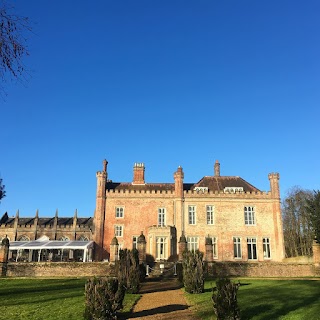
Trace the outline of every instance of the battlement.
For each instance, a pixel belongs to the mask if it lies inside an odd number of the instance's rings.
[[[170,190],[139,190],[121,189],[111,189],[106,191],[106,196],[114,194],[127,195],[157,195],[161,196],[166,195],[173,195],[175,194],[174,191]]]
[[[235,192],[223,191],[219,191],[201,190],[197,189],[195,190],[188,190],[183,192],[185,198],[186,197],[207,198],[213,197],[232,198],[246,198],[250,197],[261,198],[269,198],[271,195],[271,193],[265,191],[255,192],[233,191]],[[115,195],[124,196],[154,196],[163,197],[167,196],[168,197],[172,197],[177,196],[173,190],[145,190],[115,189],[111,189],[106,191],[106,197]]]
[[[273,172],[274,173],[269,173],[268,175],[269,181],[271,179],[275,179],[279,180],[280,178],[280,177],[279,173]]]
[[[207,190],[203,191],[195,190],[186,190],[188,191],[184,191],[184,196],[187,197],[194,196],[192,197],[200,198],[204,197],[205,198],[215,197],[228,198],[246,198],[250,197],[259,198],[270,198],[272,193],[264,191],[256,192],[249,192],[234,190],[233,192],[229,191],[213,191]]]

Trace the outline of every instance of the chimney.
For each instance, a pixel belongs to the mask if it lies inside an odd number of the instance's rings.
[[[217,177],[221,176],[220,175],[220,164],[218,160],[217,159],[214,165],[214,175]]]
[[[183,170],[181,166],[179,166],[177,170],[174,174],[175,186],[175,192],[176,196],[182,198],[183,196],[183,183],[184,175]]]
[[[144,163],[136,163],[134,164],[133,173],[133,180],[132,184],[138,185],[141,184],[145,184],[144,174],[145,170],[145,168]]]

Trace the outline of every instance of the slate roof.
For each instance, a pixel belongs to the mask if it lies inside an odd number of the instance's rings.
[[[134,190],[138,191],[142,190],[145,191],[149,190],[166,191],[174,191],[174,184],[172,183],[148,183],[141,185],[137,185],[130,183],[125,183],[107,182],[106,187],[107,190],[127,190],[134,191]]]
[[[192,190],[196,187],[208,187],[208,191],[223,191],[227,187],[242,187],[244,192],[260,192],[260,190],[249,183],[240,177],[236,176],[204,176],[199,182],[195,183],[184,183],[183,188],[185,191]],[[135,185],[131,183],[109,182],[105,185],[107,190],[116,190],[145,191],[149,190],[164,191],[174,191],[174,183],[148,183],[140,185]]]
[[[242,187],[244,192],[260,192],[260,190],[249,183],[243,179],[237,176],[204,176],[198,183],[191,185],[189,191],[191,188],[191,190],[195,187],[208,187],[208,190],[213,192],[218,191],[222,191],[227,187]]]
[[[38,226],[42,226],[44,227],[49,226],[53,226],[55,217],[50,217],[48,218],[39,218],[38,221]],[[1,217],[0,221],[0,225],[5,224],[3,225],[13,226],[14,224],[15,218],[13,217],[9,217],[7,213],[6,213]],[[77,218],[77,225],[89,227],[93,225],[93,219],[94,218],[91,217],[87,218]],[[24,226],[29,226],[33,225],[35,221],[35,217],[31,218],[19,217],[18,224],[19,225],[21,226],[26,225]],[[72,225],[73,223],[73,217],[58,217],[58,225]]]

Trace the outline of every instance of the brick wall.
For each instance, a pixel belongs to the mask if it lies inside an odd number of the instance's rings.
[[[311,277],[320,275],[320,269],[315,267],[314,264],[284,263],[247,263],[225,262],[216,262],[208,265],[208,271],[210,275],[215,276],[234,276],[257,277]]]
[[[320,276],[320,268],[315,267],[313,264],[285,263],[245,263],[223,262],[208,263],[208,271],[210,276],[232,276],[255,277],[307,277]],[[75,262],[69,263],[60,262],[51,263],[47,263],[8,263],[7,268],[7,277],[61,277],[104,276],[111,275],[114,266],[104,262],[82,263]],[[0,264],[0,268],[2,269],[2,264]]]
[[[7,277],[65,277],[100,276],[105,276],[110,275],[113,269],[112,265],[108,263],[102,262],[91,263],[73,262],[59,262],[49,263],[45,262],[41,263],[11,263],[13,262],[7,264]]]

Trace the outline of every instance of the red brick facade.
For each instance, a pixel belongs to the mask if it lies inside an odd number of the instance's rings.
[[[266,192],[261,191],[239,177],[227,176],[220,176],[220,165],[217,161],[214,166],[214,176],[204,176],[198,183],[184,183],[184,175],[183,170],[180,166],[173,176],[173,183],[151,183],[145,182],[144,174],[145,170],[144,164],[140,163],[134,165],[132,183],[114,182],[108,180],[107,165],[105,160],[103,170],[97,173],[97,191],[93,238],[97,245],[96,260],[110,259],[110,245],[112,240],[116,235],[120,248],[131,248],[136,246],[139,235],[143,232],[146,242],[146,253],[156,260],[177,260],[179,255],[179,239],[183,233],[187,240],[189,249],[199,249],[206,252],[205,242],[208,237],[212,238],[213,244],[213,259],[217,261],[269,261],[280,262],[284,257],[283,237],[280,205],[279,174],[275,173],[269,173],[270,191]]]

